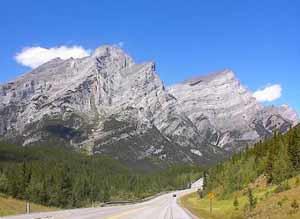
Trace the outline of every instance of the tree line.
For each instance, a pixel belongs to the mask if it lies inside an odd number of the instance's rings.
[[[186,188],[191,182],[201,176],[201,168],[187,165],[183,166],[173,166],[166,169],[148,173],[144,173],[138,172],[127,167],[121,163],[108,157],[100,155],[89,156],[63,147],[44,147],[46,146],[21,147],[2,142],[0,145],[0,193],[48,206],[54,206],[64,208],[80,207],[89,206],[93,203],[101,203],[114,200],[134,200],[143,198],[164,191]]]
[[[234,192],[244,189],[258,177],[263,175],[267,178],[267,183],[272,184],[276,184],[284,187],[288,179],[299,174],[300,174],[300,125],[299,125],[289,130],[286,134],[281,134],[277,132],[274,133],[273,137],[259,142],[252,147],[248,148],[244,151],[236,154],[228,161],[222,162],[204,172],[204,188],[207,192],[218,188],[222,197],[226,198]]]

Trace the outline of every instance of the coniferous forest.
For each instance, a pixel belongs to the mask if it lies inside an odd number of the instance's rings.
[[[0,193],[21,199],[45,205],[66,208],[90,206],[94,203],[101,203],[110,201],[129,200],[138,200],[160,192],[186,188],[192,181],[202,177],[202,168],[193,166],[173,166],[163,170],[146,173],[131,169],[120,162],[105,156],[99,155],[90,156],[62,147],[48,147],[42,146],[22,147],[1,142],[0,147]],[[208,192],[218,188],[222,197],[226,198],[236,191],[242,190],[260,176],[265,175],[269,184],[280,185],[283,190],[289,178],[300,174],[300,124],[285,134],[274,133],[272,138],[263,140],[241,152],[234,155],[230,159],[204,171],[204,190]]]
[[[278,189],[287,189],[288,185],[287,180],[290,178],[300,174],[300,125],[299,125],[289,130],[286,134],[274,133],[274,137],[259,142],[252,147],[245,150],[245,151],[235,154],[230,160],[220,163],[214,167],[204,172],[204,188],[206,192],[212,191],[217,189],[223,198],[230,196],[233,192],[241,190],[245,188],[256,179],[260,176],[266,177],[268,184],[272,184],[279,185]]]
[[[68,208],[90,206],[94,203],[101,203],[110,201],[131,200],[141,199],[155,194],[164,191],[186,188],[192,180],[198,179],[202,175],[200,167],[188,166],[173,166],[166,169],[148,173],[143,173],[129,168],[117,161],[101,155],[90,156],[67,149],[63,147],[45,147],[39,146],[25,147],[21,147],[5,143],[0,143],[0,193],[17,198],[49,206],[54,206],[64,208]]]

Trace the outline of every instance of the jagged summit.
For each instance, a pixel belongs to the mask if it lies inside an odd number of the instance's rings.
[[[126,56],[125,52],[120,47],[112,45],[104,45],[97,47],[93,52],[91,55],[91,56],[95,57],[111,55],[116,54],[120,54],[118,55],[123,54],[121,55]]]
[[[274,114],[278,114],[283,115],[283,117],[290,121],[293,125],[294,126],[296,126],[299,122],[299,116],[297,112],[298,111],[296,111],[286,104],[284,104],[280,106],[267,106],[264,108],[268,111],[272,112]]]
[[[123,62],[124,64],[124,66],[130,66],[134,64],[134,62],[132,58],[127,54],[126,54],[124,50],[117,46],[105,45],[103,46],[101,46],[94,50],[94,51],[91,56],[92,57],[97,59],[101,58],[110,57],[111,59],[111,61],[118,62]]]
[[[197,76],[199,77],[194,77],[184,81],[183,84],[189,84],[191,85],[196,84],[201,82],[205,82],[207,83],[209,82],[217,79],[218,80],[222,78],[223,79],[236,79],[235,75],[233,71],[229,69],[226,69],[222,70],[214,72],[205,75]]]
[[[57,140],[78,149],[87,151],[92,154],[106,154],[126,162],[138,162],[147,160],[170,163],[183,162],[189,163],[194,162],[204,164],[213,163],[234,151],[258,140],[271,135],[274,130],[278,129],[284,132],[299,119],[292,109],[285,107],[265,107],[261,105],[252,97],[252,93],[240,84],[232,71],[227,69],[165,88],[156,71],[155,64],[151,62],[137,63],[119,47],[106,45],[98,48],[89,56],[78,59],[54,59],[9,83],[0,85],[0,138],[28,145]]]

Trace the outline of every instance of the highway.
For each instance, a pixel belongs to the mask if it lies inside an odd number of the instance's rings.
[[[202,179],[193,184],[191,189],[180,191],[176,191],[166,194],[160,196],[148,201],[136,204],[128,205],[116,206],[93,208],[78,209],[70,210],[66,210],[54,212],[41,213],[37,213],[26,215],[22,215],[6,217],[1,217],[7,219],[195,219],[195,217],[186,210],[181,208],[178,203],[178,199],[182,196],[189,193],[196,191],[202,184]],[[172,197],[175,193],[177,197]]]

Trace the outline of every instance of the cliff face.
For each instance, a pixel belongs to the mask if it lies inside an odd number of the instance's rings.
[[[55,59],[18,78],[14,81],[0,86],[0,138],[21,142],[23,146],[53,140],[62,141],[76,148],[93,153],[107,154],[119,159],[129,162],[136,162],[147,159],[157,163],[163,161],[168,163],[183,162],[212,163],[222,158],[232,151],[249,143],[271,134],[274,129],[285,131],[298,120],[297,114],[286,106],[266,108],[257,103],[250,92],[243,88],[230,70],[191,80],[170,87],[166,89],[156,73],[154,63],[147,63],[137,64],[119,48],[108,46],[104,46],[97,49],[91,56],[80,59],[71,59],[65,60]]]
[[[209,143],[220,147],[228,151],[234,150],[244,146],[245,144],[254,142],[258,139],[272,135],[273,131],[278,129],[284,132],[292,125],[297,123],[298,117],[296,113],[287,106],[277,107],[265,107],[259,104],[253,96],[251,92],[241,85],[231,70],[226,70],[208,75],[208,76],[196,78],[177,85],[171,86],[168,90],[172,95],[176,97],[179,103],[177,108],[186,114],[191,121],[195,124],[200,132],[210,136]],[[210,129],[210,133],[206,132]]]

